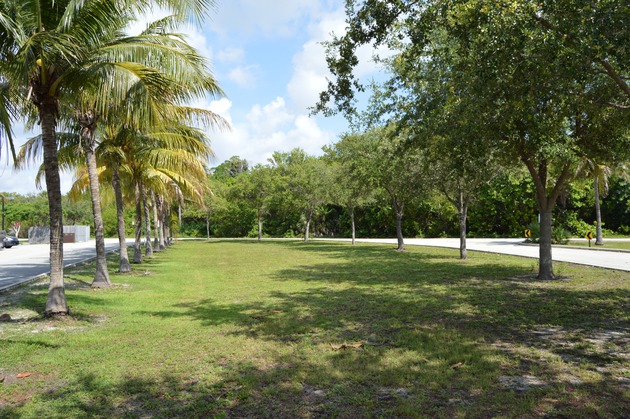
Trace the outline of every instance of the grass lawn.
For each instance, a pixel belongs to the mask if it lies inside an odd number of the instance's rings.
[[[630,241],[622,241],[608,240],[604,239],[604,245],[595,245],[595,241],[594,238],[591,242],[590,247],[596,249],[619,250],[630,250]],[[570,246],[589,247],[589,242],[586,240],[569,240],[568,245]]]
[[[214,241],[206,242],[179,242],[127,275],[112,274],[113,289],[90,290],[90,264],[66,271],[67,295],[73,316],[55,320],[42,318],[47,288],[45,281],[0,294],[0,314],[9,313],[14,320],[0,323],[0,418],[164,417],[258,417],[281,418],[330,417],[625,417],[630,411],[630,273],[557,263],[554,270],[565,279],[551,282],[534,280],[536,260],[471,252],[471,260],[459,261],[457,250],[413,247],[402,253],[382,245],[284,241]]]

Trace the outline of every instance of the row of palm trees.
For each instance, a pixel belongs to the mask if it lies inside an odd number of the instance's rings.
[[[36,160],[43,154],[41,170],[45,179],[50,212],[50,282],[45,311],[47,315],[60,315],[69,313],[64,290],[62,214],[59,169],[74,169],[78,173],[74,188],[78,191],[89,187],[92,199],[97,256],[97,265],[93,286],[110,286],[106,263],[99,183],[112,184],[118,212],[122,273],[130,270],[126,249],[122,213],[125,196],[133,196],[136,204],[136,244],[133,261],[141,262],[140,243],[143,220],[145,224],[147,251],[151,252],[149,202],[155,209],[154,217],[162,227],[158,246],[165,246],[167,202],[173,197],[199,197],[204,193],[205,162],[211,151],[208,139],[202,129],[211,126],[225,126],[224,121],[213,112],[186,106],[192,99],[223,95],[209,69],[209,63],[179,35],[173,32],[183,23],[200,22],[214,3],[210,0],[0,0],[0,113],[1,135],[19,164]],[[16,156],[10,127],[13,122],[25,118],[28,126],[41,125],[41,134],[29,141]],[[157,6],[171,14],[149,24],[140,35],[128,35],[130,25]]]

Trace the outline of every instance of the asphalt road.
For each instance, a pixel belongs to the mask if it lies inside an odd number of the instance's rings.
[[[39,276],[50,273],[49,244],[32,244],[24,243],[14,247],[0,250],[0,291],[33,280]],[[95,257],[95,240],[81,243],[68,243],[64,244],[64,266],[69,266]],[[118,238],[113,239],[106,239],[106,250],[109,252],[118,249]]]

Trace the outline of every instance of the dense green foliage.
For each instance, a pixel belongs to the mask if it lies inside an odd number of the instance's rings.
[[[472,237],[521,237],[528,226],[539,219],[532,181],[526,171],[513,169],[498,171],[490,181],[482,184],[471,203],[469,211],[468,234]],[[209,175],[210,189],[214,192],[203,209],[191,203],[185,206],[179,234],[191,237],[206,237],[208,221],[211,237],[257,237],[257,205],[255,196],[245,193],[254,171],[240,171],[234,177]],[[458,236],[457,210],[447,200],[439,188],[431,187],[420,191],[409,190],[409,204],[404,207],[403,231],[404,237],[427,237]],[[270,165],[268,182],[273,185],[267,196],[263,218],[263,234],[268,237],[298,237],[303,234],[304,219],[289,191],[288,179]],[[592,191],[592,183],[578,179],[567,185],[560,197],[554,217],[554,226],[565,229],[572,237],[584,237],[587,231],[594,231],[595,218]],[[356,237],[396,237],[395,215],[392,211],[391,197],[381,189],[374,187],[373,199],[355,208]],[[627,235],[630,231],[630,183],[617,176],[611,176],[610,192],[602,201],[602,210],[606,236],[616,233]],[[331,198],[320,206],[313,219],[312,233],[317,236],[351,237],[351,223],[347,209],[339,204],[335,191],[345,186],[341,182],[331,184]],[[330,155],[319,158],[330,163]]]

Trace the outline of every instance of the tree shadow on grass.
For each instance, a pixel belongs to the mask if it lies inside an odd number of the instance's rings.
[[[86,374],[43,395],[30,416],[103,417],[353,417],[558,416],[571,417],[597,416],[620,417],[629,410],[627,391],[612,367],[628,364],[611,353],[578,345],[583,338],[613,328],[619,331],[628,329],[628,290],[575,291],[565,287],[548,288],[518,279],[528,272],[521,267],[487,263],[455,262],[440,255],[387,252],[378,247],[347,252],[336,245],[322,247],[332,258],[330,263],[305,264],[276,270],[268,280],[280,284],[266,298],[248,303],[230,303],[208,299],[136,313],[172,319],[178,317],[197,322],[215,333],[243,342],[265,342],[257,354],[243,353],[194,365],[184,377],[165,370],[159,377],[143,375],[141,366],[129,377],[117,379]],[[307,285],[294,292],[282,291],[281,284],[293,280]],[[569,334],[556,342],[552,339],[555,333]],[[299,248],[312,252],[317,249],[308,245]],[[574,338],[577,347],[565,346]],[[569,349],[573,358],[565,358]]]
[[[271,292],[269,302],[227,304],[209,299],[194,303],[178,304],[177,309],[148,312],[163,317],[190,317],[208,328],[228,323],[237,327],[230,334],[294,347],[294,354],[279,356],[275,361],[282,373],[250,367],[228,380],[248,394],[229,411],[236,415],[266,416],[256,407],[260,405],[269,412],[286,415],[292,405],[316,415],[367,416],[391,415],[412,416],[453,415],[463,412],[492,416],[501,412],[509,416],[536,415],[538,411],[564,415],[591,415],[616,416],[627,408],[623,376],[614,372],[616,365],[627,363],[622,349],[609,351],[594,347],[580,347],[580,341],[603,331],[616,331],[627,337],[629,292],[625,290],[578,291],[565,288],[539,288],[535,281],[522,281],[523,268],[492,264],[458,264],[422,255],[411,254],[394,264],[381,250],[362,258],[322,264],[306,265],[279,270],[272,278],[277,281],[301,281],[313,285],[302,292]],[[326,353],[316,362],[308,363],[301,354],[304,350]],[[286,398],[293,394],[292,399],[275,410],[269,404],[270,397]],[[600,378],[589,383],[584,377],[595,372]],[[553,330],[565,335],[552,339]]]

